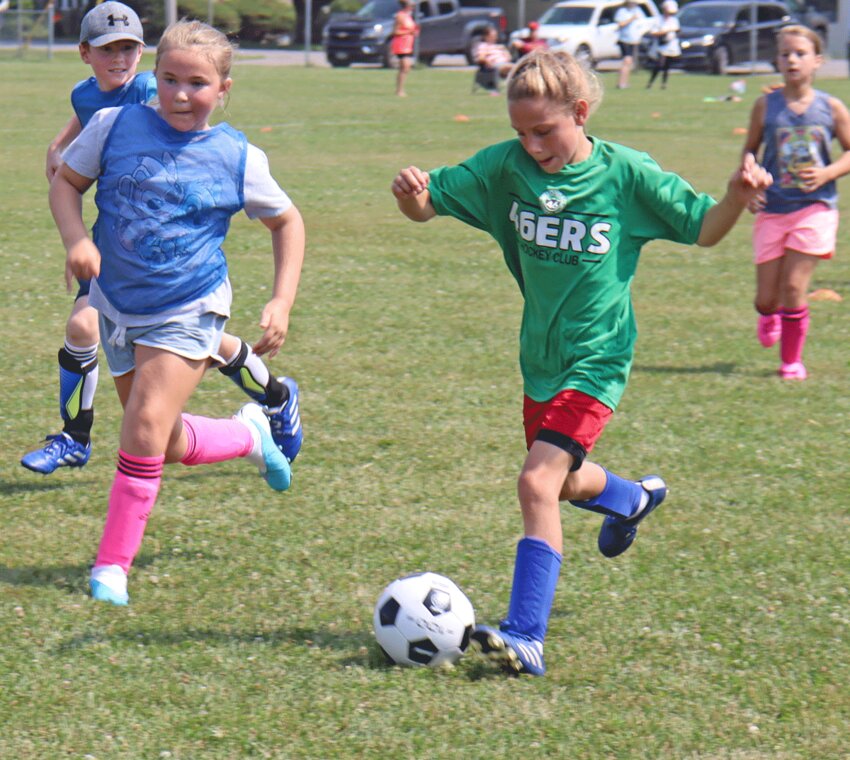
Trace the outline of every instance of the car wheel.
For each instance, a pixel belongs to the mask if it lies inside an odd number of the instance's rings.
[[[592,68],[595,64],[591,50],[587,45],[581,44],[576,50],[574,56],[578,61],[589,68]]]
[[[471,37],[466,47],[465,54],[466,59],[469,65],[477,65],[473,52],[477,46],[483,39],[481,36],[477,34]]]
[[[729,50],[725,46],[720,46],[712,52],[710,65],[711,73],[719,75],[726,75],[730,62]]]
[[[419,55],[419,62],[427,66],[432,66],[436,57],[435,55]]]
[[[389,45],[387,45],[382,52],[380,61],[383,68],[393,68],[397,62],[390,49]]]

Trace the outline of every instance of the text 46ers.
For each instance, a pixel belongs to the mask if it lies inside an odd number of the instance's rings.
[[[552,248],[583,253],[604,254],[610,250],[611,244],[606,234],[611,230],[611,224],[606,222],[597,222],[589,227],[583,222],[568,218],[549,216],[538,216],[532,211],[519,211],[519,205],[515,200],[511,207],[509,217],[521,238],[540,247]]]

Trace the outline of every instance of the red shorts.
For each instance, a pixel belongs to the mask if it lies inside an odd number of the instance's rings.
[[[527,448],[530,448],[534,441],[540,439],[560,447],[577,458],[580,465],[585,453],[590,452],[613,414],[613,410],[594,398],[578,390],[565,389],[546,402],[536,402],[525,395],[524,400],[523,414]],[[572,444],[578,444],[578,449]]]

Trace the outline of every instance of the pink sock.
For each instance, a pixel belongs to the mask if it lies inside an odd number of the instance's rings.
[[[253,449],[254,441],[251,433],[244,423],[234,419],[217,419],[191,415],[183,413],[182,420],[188,439],[188,448],[180,463],[189,466],[218,462],[246,456]]]
[[[785,309],[781,310],[782,330],[780,349],[781,360],[783,364],[791,364],[801,362],[803,350],[809,324],[809,310],[807,305],[795,310]]]
[[[132,456],[119,450],[117,470],[110,493],[107,517],[94,567],[105,565],[119,565],[127,573],[140,547],[148,518],[152,510],[159,490],[165,456],[149,457]]]

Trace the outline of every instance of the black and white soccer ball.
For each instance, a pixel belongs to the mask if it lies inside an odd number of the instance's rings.
[[[451,665],[459,659],[467,649],[474,624],[474,612],[471,602],[455,583],[443,576],[430,571],[397,579],[388,585],[380,595],[374,610],[374,628],[377,641],[388,661],[399,665],[440,667]]]

